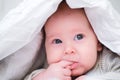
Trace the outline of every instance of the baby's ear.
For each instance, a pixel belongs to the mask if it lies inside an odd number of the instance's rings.
[[[97,50],[98,52],[102,51],[103,48],[101,43],[99,41],[97,45]]]

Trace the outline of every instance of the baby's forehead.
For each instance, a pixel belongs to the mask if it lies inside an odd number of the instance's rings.
[[[79,8],[75,9],[71,9],[67,4],[63,2],[63,3],[60,4],[57,10],[50,18],[54,18],[54,19],[68,16],[72,16],[76,14],[80,14],[77,16],[84,16],[85,14],[84,9],[83,8],[79,9],[81,8],[77,9]]]
[[[55,13],[51,16],[50,16],[45,25],[45,30],[47,26],[47,29],[51,27],[52,26],[59,26],[60,25],[59,22],[62,23],[65,21],[68,22],[69,21],[73,21],[74,22],[75,20],[77,25],[77,21],[79,23],[90,25],[84,10],[83,8],[79,9],[72,9],[65,3],[64,3],[60,4],[60,5]]]
[[[65,7],[63,8],[59,8],[61,9],[57,8],[59,9],[51,16],[49,18],[46,23],[46,24],[50,25],[48,24],[54,23],[61,20],[61,21],[65,19],[73,19],[71,20],[78,19],[79,17],[80,22],[82,20],[83,22],[83,20],[88,22],[87,19],[86,15],[85,14],[84,9],[72,9],[68,7],[67,8]]]

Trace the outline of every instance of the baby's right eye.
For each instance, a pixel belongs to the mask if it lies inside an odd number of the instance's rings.
[[[52,43],[57,44],[59,44],[63,42],[59,39],[54,39]]]
[[[83,34],[77,34],[76,36],[75,34],[74,40],[79,40],[83,39]]]

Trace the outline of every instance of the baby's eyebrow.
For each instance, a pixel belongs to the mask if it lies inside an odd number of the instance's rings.
[[[46,38],[50,39],[59,37],[59,34],[55,33],[57,34],[48,34],[47,33]]]
[[[52,35],[46,35],[46,38],[49,39],[53,37]]]

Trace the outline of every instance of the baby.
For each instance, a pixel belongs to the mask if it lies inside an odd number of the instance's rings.
[[[72,9],[68,7],[66,3],[63,2],[59,7],[58,9],[47,21],[44,28],[45,34],[45,46],[47,58],[48,65],[47,69],[41,70],[43,71],[39,70],[34,74],[38,74],[33,77],[32,76],[32,80],[73,80],[71,79],[80,80],[120,80],[120,76],[119,78],[120,72],[120,57],[109,50],[103,46],[101,44],[98,40],[85,14],[84,9]],[[30,78],[26,80],[31,80]]]

